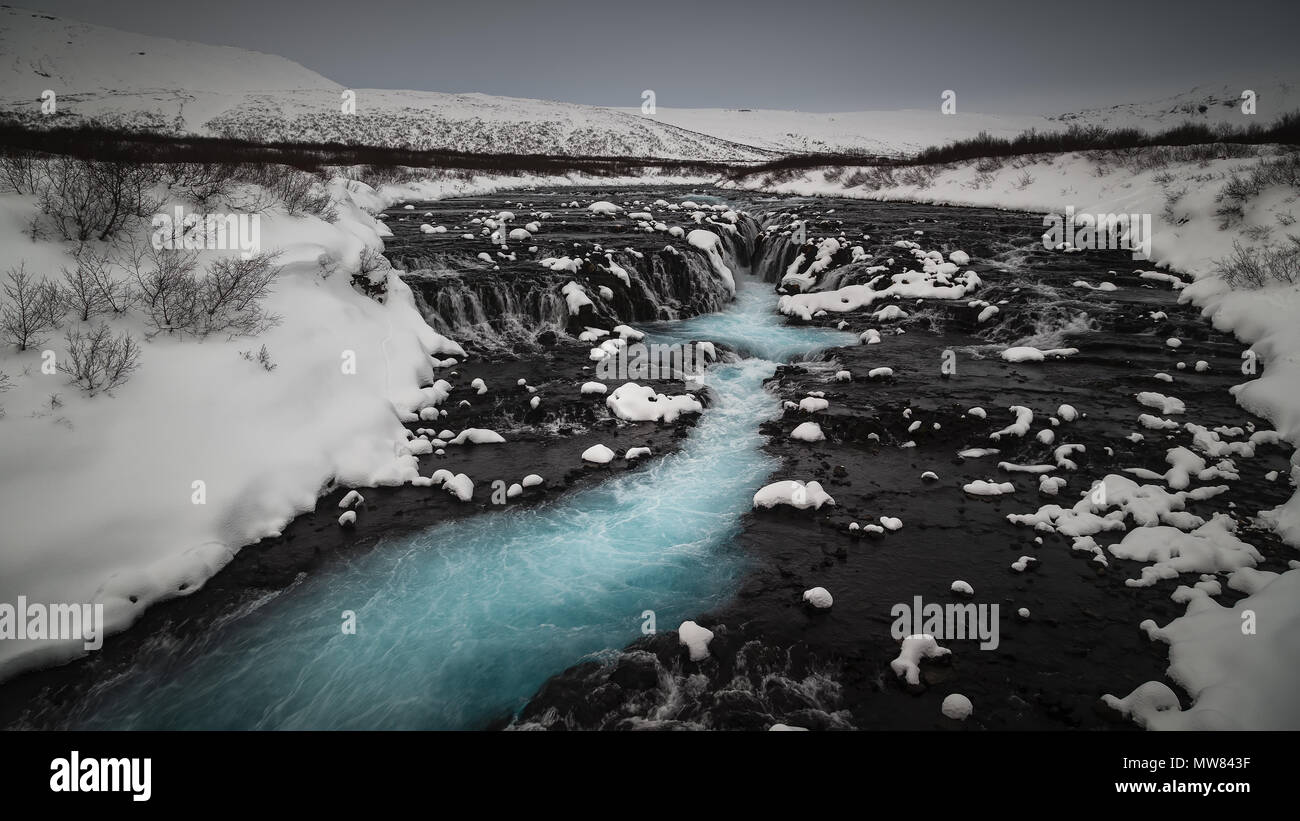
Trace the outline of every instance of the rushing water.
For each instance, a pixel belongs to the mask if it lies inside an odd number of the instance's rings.
[[[967,250],[985,283],[974,296],[1002,309],[993,320],[979,322],[980,303],[906,300],[907,321],[880,324],[863,311],[841,315],[857,332],[870,325],[886,334],[881,345],[858,345],[853,334],[784,323],[771,286],[790,261],[778,247],[759,244],[757,270],[737,273],[741,288],[726,310],[682,321],[633,323],[657,343],[715,340],[748,358],[712,365],[704,379],[715,397],[678,452],[540,505],[477,515],[388,538],[364,552],[334,554],[294,584],[219,617],[211,629],[157,627],[114,667],[84,670],[75,689],[36,697],[27,726],[203,728],[478,728],[511,717],[548,677],[594,655],[605,660],[640,636],[644,611],[652,609],[659,632],[707,614],[717,624],[748,629],[779,657],[796,644],[806,652],[787,663],[750,668],[755,677],[774,669],[801,687],[813,657],[847,665],[821,710],[851,709],[853,727],[893,729],[931,726],[948,689],[959,688],[979,705],[982,725],[1009,729],[1111,726],[1093,710],[1097,694],[1161,677],[1169,658],[1135,626],[1148,617],[1164,623],[1183,611],[1163,589],[1139,597],[1123,584],[1134,568],[1101,575],[1067,544],[1008,523],[1006,514],[1032,511],[1043,501],[1027,481],[1013,498],[971,500],[960,490],[965,482],[997,475],[996,460],[954,461],[956,451],[985,442],[1013,404],[1031,407],[1044,418],[1065,401],[1086,412],[1061,432],[1086,447],[1062,501],[1102,474],[1137,467],[1164,471],[1169,440],[1160,435],[1133,442],[1138,391],[1166,390],[1153,374],[1175,373],[1174,391],[1204,425],[1265,424],[1236,407],[1227,388],[1238,381],[1240,345],[1212,329],[1170,290],[1127,273],[1132,264],[1115,254],[1060,255],[1041,249],[1038,220],[1007,212],[846,201],[780,202],[813,213],[813,231],[862,237],[870,257],[830,272],[864,282],[870,266],[902,254],[895,240],[920,237],[924,248]],[[951,685],[920,696],[876,685],[898,648],[888,629],[888,603],[945,595],[955,577],[972,583],[984,600],[1026,607],[1045,618],[1004,624],[1005,652],[963,652]],[[829,440],[813,448],[760,434],[760,425],[780,412],[763,383],[777,363],[843,344],[835,366],[859,374],[887,365],[897,378],[834,383],[824,367],[784,375],[785,392],[827,390],[833,410],[820,418]],[[754,492],[776,469],[785,460],[781,477],[828,479],[834,464],[846,474],[833,490],[837,501],[811,538],[807,518],[744,515]],[[664,692],[688,726],[747,728],[809,720],[790,712],[806,698],[752,704],[728,697],[687,703],[676,684]],[[1265,472],[1288,469],[1285,449],[1265,447],[1226,495],[1188,507],[1204,517],[1219,510],[1268,508],[1290,495]],[[550,242],[640,246],[649,261],[663,238],[618,232],[614,223],[570,208]],[[1013,367],[996,354],[1009,345],[1079,348],[1070,359]],[[476,243],[451,234],[427,238],[395,216],[413,259],[429,244],[463,258]],[[1054,447],[1031,437],[1004,439],[1004,458],[1023,465],[1049,461]],[[800,591],[816,584],[835,592],[834,618],[814,618],[795,609]],[[878,540],[854,540],[847,524],[883,515],[901,517],[907,527]],[[698,270],[678,265],[655,298],[666,305],[699,288]],[[504,281],[536,277],[534,260],[519,260],[490,275]],[[716,691],[734,695],[736,666],[711,667]],[[937,379],[939,356],[950,349],[960,354],[960,377]],[[1284,570],[1287,555],[1250,533],[1269,559],[1263,569]],[[452,214],[501,206],[500,200],[433,205]],[[1042,560],[1031,573],[1011,573],[1007,564],[1022,553]],[[659,190],[597,195],[610,200],[658,197]],[[550,709],[584,697],[572,688],[543,705]],[[339,630],[346,609],[357,614],[357,636]],[[1074,285],[1080,279],[1119,286],[1102,292]],[[964,413],[976,404],[989,409],[987,423]],[[1186,343],[1175,353],[1163,343],[1172,335]],[[1204,357],[1210,370],[1178,369]],[[925,470],[937,470],[943,481],[924,483]],[[783,429],[805,419],[787,413]],[[761,697],[772,682],[752,683]],[[539,195],[538,207],[561,209]]]
[[[117,681],[86,726],[124,728],[479,728],[518,709],[546,678],[591,653],[621,647],[640,634],[644,611],[653,610],[658,628],[668,630],[728,597],[745,560],[730,547],[753,494],[776,465],[761,449],[760,423],[777,412],[776,401],[761,384],[779,362],[830,344],[844,344],[843,335],[825,330],[784,326],[774,313],[774,294],[760,283],[750,282],[727,312],[654,327],[654,341],[708,339],[725,343],[754,357],[711,367],[704,379],[716,397],[681,450],[649,466],[541,506],[457,520],[384,542],[362,557],[297,584],[246,616],[232,621],[176,662],[160,660]],[[356,612],[357,635],[344,635],[340,626],[345,609]]]

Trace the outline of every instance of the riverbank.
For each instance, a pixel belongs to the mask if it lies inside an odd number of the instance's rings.
[[[1086,214],[1146,214],[1152,221],[1150,261],[1136,264],[1163,268],[1191,281],[1180,293],[1179,302],[1194,305],[1216,329],[1233,334],[1250,348],[1242,355],[1259,365],[1231,389],[1241,407],[1268,420],[1292,447],[1300,442],[1300,288],[1289,282],[1265,282],[1261,288],[1232,288],[1219,273],[1220,262],[1233,255],[1235,243],[1252,250],[1287,247],[1295,218],[1296,187],[1264,172],[1269,164],[1293,164],[1294,157],[1279,148],[1203,147],[1031,156],[1005,160],[982,160],[924,168],[896,177],[868,168],[819,169],[779,179],[752,178],[737,187],[769,192],[1018,209],[1062,215],[1067,207]],[[1285,659],[1299,656],[1300,605],[1284,593],[1263,594],[1263,585],[1247,587],[1263,595],[1231,609],[1217,608],[1203,596],[1194,595],[1185,617],[1161,629],[1144,627],[1151,636],[1171,644],[1170,678],[1190,692],[1196,705],[1188,712],[1168,711],[1172,695],[1153,688],[1159,696],[1133,711],[1140,724],[1170,728],[1208,726],[1275,728],[1281,715],[1290,727],[1300,725],[1288,695],[1295,683]],[[1290,547],[1300,547],[1300,492],[1294,492],[1282,504],[1257,510],[1260,521]],[[1241,614],[1266,611],[1274,627],[1267,638],[1239,645]],[[1293,460],[1289,471],[1292,488],[1300,478],[1300,466]],[[1240,185],[1257,175],[1266,178],[1262,185]],[[1244,663],[1233,649],[1247,651]]]

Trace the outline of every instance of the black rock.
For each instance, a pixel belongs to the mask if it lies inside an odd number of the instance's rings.
[[[621,656],[610,676],[610,681],[627,690],[644,690],[656,688],[659,682],[659,668],[657,659],[653,654],[643,651],[634,651]]]

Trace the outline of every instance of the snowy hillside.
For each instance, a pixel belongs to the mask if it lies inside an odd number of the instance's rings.
[[[785,153],[825,152],[836,153],[864,153],[890,156],[909,154],[931,145],[974,136],[983,130],[996,136],[1012,137],[1029,128],[1045,129],[1053,124],[1045,118],[1028,115],[993,115],[972,113],[942,114],[937,103],[933,110],[867,111],[824,113],[755,109],[674,109],[658,107],[652,120],[711,135],[739,143]],[[624,109],[627,113],[640,116],[640,109]]]
[[[985,132],[996,137],[1011,138],[1031,128],[1040,131],[1058,131],[1076,124],[1158,131],[1191,121],[1213,126],[1221,124],[1240,126],[1254,122],[1265,126],[1284,113],[1300,109],[1300,87],[1278,81],[1263,83],[1200,87],[1151,102],[1127,103],[1050,115],[1002,115],[961,112],[951,115],[942,114],[937,103],[933,109],[862,111],[824,113],[755,109],[657,109],[653,120],[740,143],[779,152],[816,152],[902,155]],[[1256,114],[1249,118],[1241,112],[1242,93],[1247,87],[1256,92]],[[627,113],[640,116],[639,109],[628,108]]]
[[[361,142],[378,145],[491,153],[538,153],[591,156],[609,155],[739,161],[768,159],[771,153],[595,106],[510,98],[411,91],[355,90],[355,114],[342,114],[344,87],[289,60],[252,51],[139,35],[13,8],[0,8],[0,110],[39,119],[41,94],[47,89],[56,92],[59,115],[93,118],[124,127],[272,140]]]
[[[356,89],[356,114],[339,113],[340,93],[293,91],[250,95],[203,124],[204,131],[230,137],[282,141],[362,142],[367,144],[488,153],[552,154],[572,156],[626,156],[726,161],[768,160],[775,154],[607,108],[568,103],[472,94]]]
[[[1051,127],[1057,128],[1074,123],[1101,125],[1110,128],[1129,127],[1153,131],[1190,121],[1213,126],[1220,124],[1240,126],[1255,122],[1266,126],[1282,114],[1300,109],[1300,86],[1280,81],[1258,83],[1247,82],[1197,87],[1185,92],[1148,102],[1118,104],[1108,107],[1090,109],[1048,117]],[[1242,113],[1242,94],[1248,88],[1256,94],[1256,113],[1250,117]]]
[[[650,117],[637,108],[623,109],[497,96],[396,90],[352,89],[355,113],[342,113],[346,88],[286,58],[236,48],[212,46],[135,34],[3,6],[0,21],[0,111],[39,121],[42,92],[55,91],[59,116],[93,118],[114,126],[272,141],[325,141],[436,150],[581,156],[629,156],[740,162],[765,160],[784,153],[839,152],[899,155],[984,132],[1008,138],[1030,128],[1051,131],[1076,123],[1157,130],[1189,120],[1241,124],[1240,86],[1205,87],[1154,102],[1124,104],[1050,116],[940,113],[938,101],[932,109],[822,113],[756,109],[659,109]],[[1300,89],[1276,82],[1257,85],[1257,121],[1263,124],[1300,105]]]

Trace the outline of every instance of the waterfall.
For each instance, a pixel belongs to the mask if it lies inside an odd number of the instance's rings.
[[[576,335],[589,326],[609,328],[619,324],[683,319],[723,310],[733,297],[702,252],[684,243],[675,243],[672,250],[634,252],[628,249],[591,251],[575,271],[552,272],[540,266],[526,270],[485,270],[481,260],[451,255],[422,256],[405,253],[392,260],[416,295],[416,305],[431,327],[473,351],[495,353],[534,349],[557,338]],[[723,259],[735,274],[749,272],[759,243],[760,227],[752,218],[740,214],[735,225],[706,224],[720,235]],[[571,280],[582,285],[592,303],[573,315],[561,290]],[[626,272],[627,282],[614,271]]]

